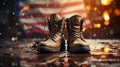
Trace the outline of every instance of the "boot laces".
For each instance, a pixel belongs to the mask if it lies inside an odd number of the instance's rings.
[[[58,42],[56,40],[58,36],[59,35],[60,35],[58,32],[56,33],[54,33],[50,35],[50,37],[54,42]]]
[[[82,36],[82,32],[72,32],[73,37],[75,38],[79,38],[83,41],[86,42],[84,39],[83,34]]]

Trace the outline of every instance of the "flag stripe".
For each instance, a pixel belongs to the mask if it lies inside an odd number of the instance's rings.
[[[41,13],[37,12],[37,13],[30,14],[22,15],[20,16],[21,20],[23,18],[27,18],[25,19],[30,18],[36,17],[34,18],[40,17],[38,18],[42,17],[46,18],[44,17],[51,15],[48,13],[49,14],[45,13]],[[73,11],[64,13],[60,12],[56,14],[60,14],[58,15],[63,16],[66,14],[76,13],[80,14],[81,12],[83,14],[87,11],[83,10],[77,10]],[[66,17],[67,17],[67,16],[66,15]]]
[[[44,34],[42,33],[46,34],[50,34],[49,33],[48,29],[47,31],[42,30],[39,28],[34,28],[26,30],[26,34],[28,34],[28,35],[32,33],[34,34],[35,33],[39,33]]]
[[[53,4],[28,4],[29,7],[30,5],[30,9],[41,8],[63,8],[68,7],[77,6],[83,4],[83,2],[70,2],[72,3],[68,3],[60,4],[61,3],[58,4],[54,3],[56,4],[51,3]],[[24,5],[19,8],[21,9],[25,6]]]
[[[36,25],[32,25],[23,23],[24,28],[25,27],[29,27],[30,29],[33,28],[40,28],[41,30],[48,31],[48,26],[44,26]]]
[[[48,24],[46,18],[50,16],[50,14],[55,13],[59,14],[62,17],[68,18],[74,15],[82,15],[80,16],[84,17],[85,21],[84,26],[87,27],[85,26],[90,26],[90,21],[88,17],[87,18],[87,13],[85,9],[84,0],[61,0],[63,1],[59,0],[22,0],[20,3],[20,20],[23,25],[23,26],[27,33],[36,32],[47,34],[49,33],[48,26]],[[27,5],[30,8],[27,10],[22,9]]]
[[[38,13],[38,12],[46,14],[57,13],[65,13],[74,11],[83,10],[84,5],[77,5],[79,6],[75,6],[63,8],[41,8],[31,9],[27,11],[21,11],[20,15],[22,15],[24,13],[25,14],[29,14]],[[81,6],[81,7],[80,8],[80,6]]]
[[[27,25],[31,25],[29,26],[34,25],[38,25],[43,26],[47,26],[49,24],[46,22],[28,22],[30,23],[26,22],[22,22],[22,24]]]
[[[47,20],[40,18],[32,18],[28,19],[22,19],[19,21],[28,23],[33,22],[45,22]]]
[[[69,3],[76,2],[85,2],[82,0],[62,0],[64,1],[58,0],[22,0],[22,2],[20,2],[20,6],[24,5],[25,4],[56,4],[54,3],[59,4]]]

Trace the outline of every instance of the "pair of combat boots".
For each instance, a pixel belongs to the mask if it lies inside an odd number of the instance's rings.
[[[64,51],[65,47],[65,37],[67,36],[64,36],[65,23],[68,23],[66,24],[68,36],[66,39],[67,39],[68,48],[67,46],[69,52],[72,53],[89,53],[90,49],[88,45],[84,39],[82,35],[82,34],[83,18],[81,16],[77,15],[75,15],[67,19],[63,18],[62,19],[59,15],[55,14],[51,14],[49,19],[47,19],[48,23],[48,27],[50,32],[49,36],[43,41],[39,43],[37,50],[39,53],[50,53],[50,52],[54,53],[62,51]]]

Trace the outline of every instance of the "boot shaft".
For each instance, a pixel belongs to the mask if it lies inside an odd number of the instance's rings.
[[[82,34],[83,24],[83,18],[82,17],[78,15],[73,15],[75,16],[70,17],[67,22],[68,36],[71,37],[78,37],[82,38]]]
[[[62,34],[63,34],[64,26],[64,22],[65,22],[63,17],[62,19],[59,15],[55,14],[51,14],[50,18],[46,20],[48,20],[48,27],[50,32],[50,36],[52,34],[53,35],[57,33]]]

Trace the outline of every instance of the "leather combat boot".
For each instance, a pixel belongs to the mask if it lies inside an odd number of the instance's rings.
[[[67,20],[68,37],[68,43],[67,41],[68,45],[68,49],[70,53],[89,53],[90,49],[87,43],[84,39],[82,35],[82,30],[83,22],[83,18],[82,17],[78,15],[75,15],[71,17]]]
[[[59,15],[55,14],[51,14],[50,18],[46,20],[48,20],[48,26],[50,33],[48,37],[43,41],[39,43],[37,50],[39,53],[50,53],[53,52],[51,53],[56,52],[60,52],[63,48],[62,49],[64,42],[63,34],[64,26],[64,22],[65,22],[63,17],[62,19]]]

